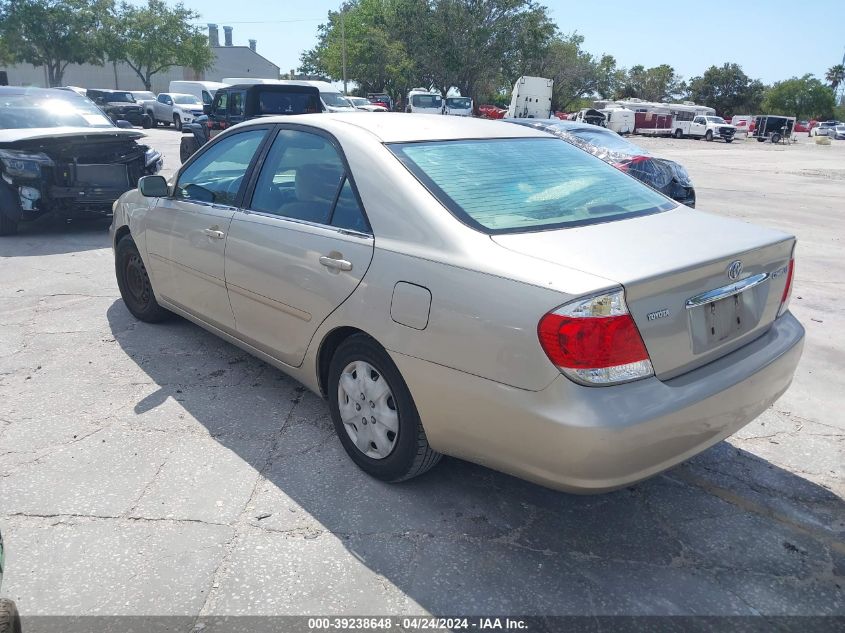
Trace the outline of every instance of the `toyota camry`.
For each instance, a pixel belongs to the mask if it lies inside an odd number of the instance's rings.
[[[789,234],[686,208],[593,156],[540,130],[490,121],[438,116],[358,113],[262,118],[233,127],[202,148],[171,179],[149,175],[115,204],[112,232],[117,280],[126,307],[139,320],[155,322],[177,313],[275,366],[327,399],[336,434],[351,459],[368,474],[392,482],[409,479],[433,467],[444,453],[553,487],[576,492],[601,492],[647,478],[710,447],[754,419],[788,388],[802,351],[804,329],[789,311],[795,239]]]

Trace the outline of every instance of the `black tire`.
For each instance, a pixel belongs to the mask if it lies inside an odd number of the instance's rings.
[[[16,606],[13,601],[5,599],[0,599],[0,633],[21,633],[21,624],[19,614]]]
[[[773,133],[771,137],[771,142],[774,144],[779,143],[781,139],[781,135],[778,133]]]
[[[680,139],[683,137],[683,133],[681,129],[676,129],[673,136],[674,136],[675,139]]]
[[[726,138],[724,139],[726,143],[732,143],[734,139],[732,138]]]
[[[159,121],[159,123],[161,123],[166,127],[170,127],[171,123],[171,121]]]
[[[183,164],[196,152],[198,148],[196,138],[192,136],[183,136],[180,142],[180,159]]]
[[[121,296],[127,308],[133,316],[142,321],[152,323],[159,322],[171,317],[172,313],[159,305],[156,300],[153,291],[151,282],[140,254],[132,238],[127,235],[120,239],[115,249],[115,266],[116,276]]]
[[[762,143],[766,141],[765,137],[759,136],[757,138],[758,142]]]
[[[10,218],[0,209],[0,236],[9,236],[16,235],[18,231],[18,220],[14,220]]]
[[[142,128],[147,129],[151,128],[153,125],[152,118],[148,115],[143,115],[141,119],[141,124]]]
[[[713,134],[711,130],[707,130],[705,134],[704,139],[709,142],[713,141]]]
[[[173,120],[175,128],[177,131],[181,131],[182,129],[181,117],[177,114],[173,114]]]
[[[399,371],[387,353],[371,338],[363,334],[356,334],[345,340],[337,349],[331,361],[327,388],[332,419],[337,435],[350,458],[363,470],[375,478],[389,482],[400,482],[421,475],[436,465],[442,456],[430,447],[411,394]],[[364,361],[375,369],[379,380],[385,379],[392,395],[393,407],[398,415],[398,430],[393,448],[389,454],[379,459],[368,456],[357,447],[347,431],[341,418],[338,388],[343,370],[353,361]]]

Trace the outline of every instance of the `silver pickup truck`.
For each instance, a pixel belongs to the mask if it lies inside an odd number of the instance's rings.
[[[203,115],[203,104],[200,99],[190,94],[174,93],[160,93],[153,105],[153,124],[163,123],[166,127],[173,123],[177,130],[181,130],[183,125],[191,122],[197,117]]]

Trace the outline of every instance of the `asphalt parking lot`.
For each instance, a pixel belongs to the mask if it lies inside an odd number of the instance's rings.
[[[845,615],[845,315],[842,305],[845,274],[845,141],[818,147],[803,137],[793,146],[639,138],[634,141],[686,166],[698,188],[698,208],[794,232],[799,240],[792,310],[808,330],[804,355],[791,389],[743,431],[689,462],[641,484],[602,496],[580,497],[552,491],[451,458],[422,478],[391,487],[366,477],[347,458],[335,436],[325,403],[283,374],[182,319],[154,326],[133,320],[118,296],[106,223],[35,223],[0,244],[0,525],[9,552],[2,593],[16,601],[24,617],[35,615],[184,615],[200,620],[214,615],[255,614],[788,615]],[[169,128],[149,131],[149,143],[164,153],[168,174],[178,166],[178,134]]]

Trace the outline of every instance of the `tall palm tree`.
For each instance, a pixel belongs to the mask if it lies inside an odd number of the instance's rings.
[[[829,83],[832,89],[836,91],[839,86],[845,83],[845,64],[838,64],[831,67],[827,72],[824,79]]]

